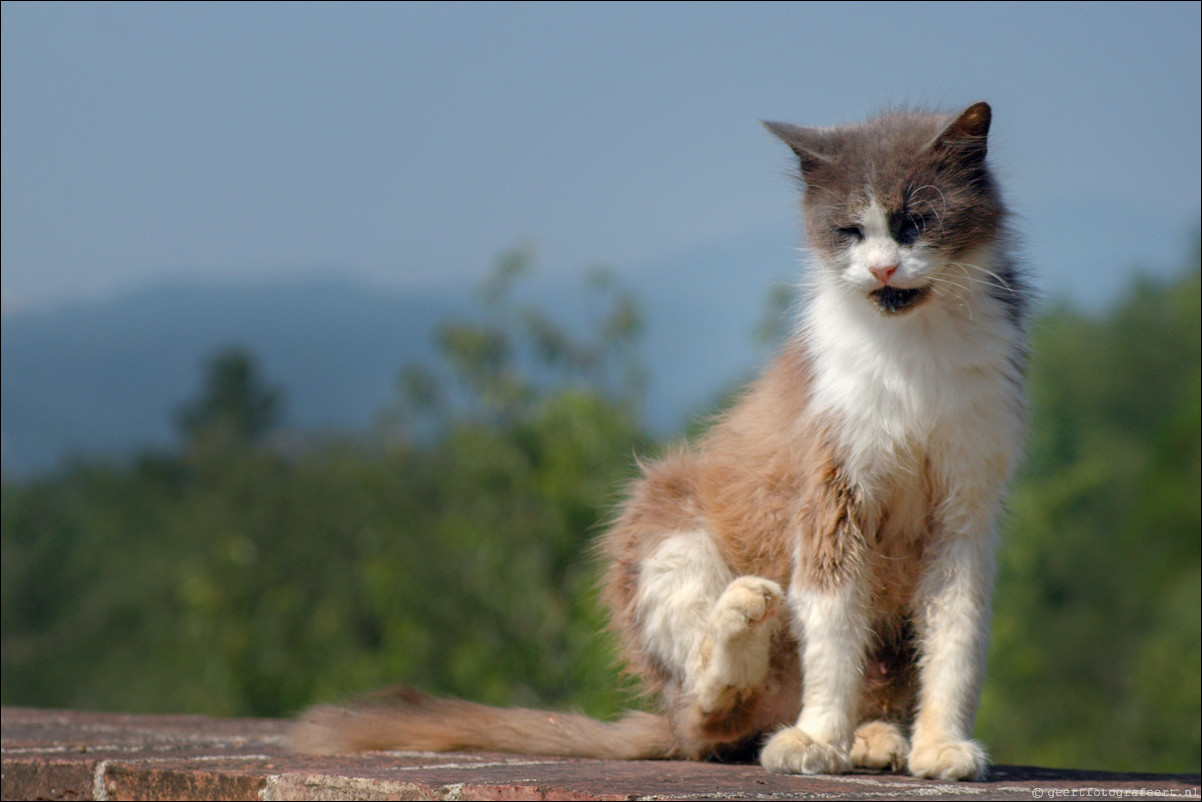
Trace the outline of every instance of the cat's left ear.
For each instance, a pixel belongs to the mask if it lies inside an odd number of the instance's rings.
[[[831,147],[830,138],[826,132],[816,129],[776,122],[762,121],[763,126],[788,145],[799,158],[802,178],[808,180],[810,175],[831,161]]]
[[[965,165],[980,166],[984,161],[987,150],[987,137],[991,121],[991,108],[986,102],[978,102],[968,107],[947,126],[933,141],[930,148],[948,154]]]

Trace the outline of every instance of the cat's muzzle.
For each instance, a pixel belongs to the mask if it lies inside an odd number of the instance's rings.
[[[927,299],[930,293],[929,285],[911,289],[901,288],[886,285],[870,293],[870,297],[874,300],[881,311],[890,314],[898,314],[908,311]]]

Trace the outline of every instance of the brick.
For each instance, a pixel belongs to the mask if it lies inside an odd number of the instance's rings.
[[[107,799],[138,800],[247,800],[260,798],[260,793],[267,785],[266,777],[261,774],[245,774],[228,765],[203,766],[184,764],[171,767],[148,766],[136,761],[111,764],[106,767],[103,779]]]
[[[2,794],[4,799],[41,800],[93,800],[93,779],[95,775],[95,763],[75,763],[23,761],[10,763],[6,753],[3,765]]]
[[[997,766],[986,783],[956,784],[927,781],[890,773],[864,772],[828,777],[795,777],[769,774],[756,765],[660,761],[625,762],[492,754],[389,752],[320,757],[296,755],[286,749],[287,721],[252,719],[213,719],[201,716],[152,716],[6,708],[1,711],[4,799],[107,799],[488,800],[762,799],[766,800],[852,798],[903,799],[1022,799],[1063,797],[1092,798],[1171,796],[1198,798],[1198,775],[1147,775]]]

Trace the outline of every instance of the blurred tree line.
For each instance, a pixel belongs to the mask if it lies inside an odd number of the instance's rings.
[[[2,700],[5,705],[273,716],[398,682],[490,703],[576,708],[605,717],[636,702],[618,672],[593,585],[598,570],[588,547],[636,471],[635,456],[658,448],[640,424],[639,307],[607,272],[589,276],[584,319],[565,323],[521,301],[518,286],[532,259],[519,251],[501,260],[479,291],[480,316],[438,330],[439,362],[402,370],[395,400],[369,434],[301,438],[281,427],[284,399],[249,354],[236,348],[219,353],[204,367],[202,390],[178,410],[179,448],[128,462],[77,462],[46,478],[2,482]],[[1139,283],[1123,305],[1095,317],[1057,306],[1033,326],[1031,454],[1015,485],[1002,548],[991,659],[978,730],[1000,762],[1149,771],[1198,771],[1200,743],[1199,269],[1197,252],[1179,281]]]

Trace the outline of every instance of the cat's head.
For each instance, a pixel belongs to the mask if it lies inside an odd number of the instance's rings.
[[[832,128],[813,128],[766,122],[766,127],[790,146],[798,158],[805,189],[802,204],[808,243],[821,263],[845,287],[861,294],[885,313],[901,313],[922,305],[938,286],[964,286],[977,279],[969,255],[998,238],[1005,210],[986,166],[987,138],[992,114],[989,105],[980,101],[955,116],[907,111],[890,112],[858,125]]]

